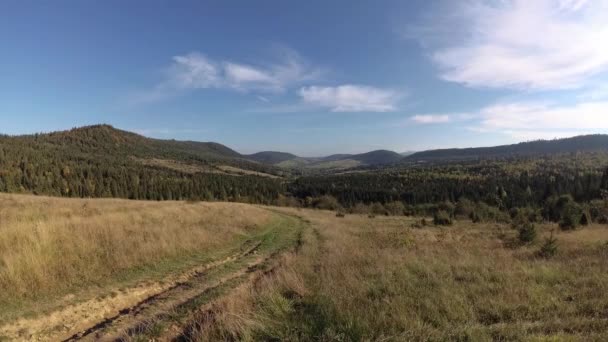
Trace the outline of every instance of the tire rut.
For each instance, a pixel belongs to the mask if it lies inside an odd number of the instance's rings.
[[[240,273],[256,266],[261,261],[257,260],[227,277],[222,277],[219,282],[213,285],[202,285],[206,283],[205,278],[211,273],[221,267],[231,263],[236,263],[245,258],[255,254],[263,242],[259,241],[240,253],[219,261],[211,263],[201,271],[196,271],[188,280],[179,282],[161,292],[157,293],[142,300],[132,306],[122,309],[115,315],[105,319],[84,330],[78,332],[63,340],[64,342],[85,340],[89,339],[98,340],[115,340],[118,338],[102,338],[105,331],[121,329],[129,331],[130,327],[116,327],[120,325],[134,326],[138,323],[128,324],[137,320],[139,316],[158,316],[151,314],[157,308],[161,307],[166,310],[189,302],[193,299],[211,290],[220,286],[227,281],[237,276],[231,278],[234,274],[241,275]]]

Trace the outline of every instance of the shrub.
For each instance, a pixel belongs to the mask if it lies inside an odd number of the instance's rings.
[[[554,256],[557,252],[558,247],[557,244],[557,239],[553,237],[553,232],[552,232],[549,238],[545,239],[545,241],[538,253],[541,257],[549,258],[550,257]]]
[[[313,206],[318,209],[331,210],[337,210],[342,208],[340,204],[338,203],[337,199],[332,196],[328,195],[325,195],[318,198],[313,199]]]
[[[500,210],[499,208],[487,205],[486,203],[480,202],[475,209],[469,216],[473,222],[496,222],[507,223],[511,221],[511,219],[508,213]]]
[[[286,196],[279,194],[278,198],[276,200],[276,204],[277,206],[286,207],[300,207],[301,205],[300,201],[298,199],[291,196]]]
[[[374,214],[368,214],[368,218],[372,219],[376,217],[375,216]]]
[[[475,210],[475,203],[465,198],[461,198],[456,204],[454,214],[457,217],[461,217],[465,218],[467,217],[471,217],[471,215]]]
[[[453,217],[455,212],[455,206],[452,202],[448,201],[446,201],[438,204],[437,207],[438,210],[447,212],[447,214],[451,217]]]
[[[372,204],[370,209],[372,214],[377,215],[388,215],[388,211],[385,208],[381,203],[376,202]]]
[[[541,213],[537,210],[533,208],[527,207],[522,207],[518,208],[512,208],[510,211],[510,215],[512,219],[513,224],[521,224],[526,222],[530,222],[534,223],[542,221],[542,217]]]
[[[534,224],[529,222],[524,222],[526,223],[521,224],[518,229],[519,233],[518,237],[521,242],[524,243],[529,243],[533,242],[536,238],[537,235],[535,226]]]
[[[586,226],[590,224],[591,222],[590,215],[588,211],[583,211],[580,220],[580,224],[584,226]]]
[[[569,230],[574,229],[579,225],[582,215],[582,211],[579,205],[572,201],[564,204],[562,210],[561,218],[559,224],[561,229],[565,230]]]
[[[339,210],[336,214],[336,217],[342,218],[345,217],[345,213],[340,211]]]
[[[367,214],[371,211],[370,210],[369,206],[359,202],[351,209],[351,212],[357,214]]]
[[[470,213],[469,217],[473,223],[476,223],[481,222],[481,218],[479,214],[475,211],[474,211]]]
[[[385,205],[386,211],[391,215],[404,215],[405,211],[405,207],[403,203],[399,201],[394,201],[386,204]]]
[[[588,212],[590,216],[590,222],[596,222],[602,224],[608,224],[608,207],[606,201],[602,200],[594,200],[589,203],[588,208]]]
[[[435,225],[450,225],[452,224],[452,220],[450,216],[447,211],[443,210],[440,210],[435,213],[433,221]]]

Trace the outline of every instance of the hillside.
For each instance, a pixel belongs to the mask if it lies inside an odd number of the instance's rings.
[[[74,197],[117,197],[139,199],[172,199],[193,198],[238,199],[244,197],[257,202],[271,201],[277,196],[280,186],[276,181],[258,179],[265,175],[269,178],[281,173],[277,168],[247,160],[230,148],[217,143],[152,139],[133,133],[120,130],[108,125],[96,125],[58,132],[19,136],[0,136],[0,191],[33,193]]]
[[[279,152],[262,152],[247,156],[249,159],[287,169],[314,170],[340,170],[363,166],[370,166],[391,164],[399,161],[404,157],[395,152],[384,150],[378,150],[360,154],[335,154],[323,157],[299,157],[289,153]]]
[[[505,145],[492,147],[441,149],[418,152],[406,157],[404,161],[410,162],[425,161],[451,161],[481,159],[493,159],[515,157],[529,157],[567,153],[605,151],[608,150],[608,135],[586,135],[569,138],[550,140],[540,140],[509,145]]]
[[[270,164],[274,165],[282,162],[298,158],[296,155],[290,153],[271,151],[264,151],[253,154],[243,156],[248,159],[256,161],[261,163]]]
[[[389,164],[394,163],[402,159],[401,155],[395,152],[386,150],[376,150],[370,152],[354,155],[345,159],[349,159],[356,160],[366,165],[376,165]]]

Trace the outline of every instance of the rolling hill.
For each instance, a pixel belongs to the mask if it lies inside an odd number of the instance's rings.
[[[608,151],[608,135],[594,134],[596,135],[585,135],[562,139],[546,140],[539,140],[508,145],[504,145],[492,147],[466,148],[441,149],[424,151],[415,153],[404,158],[404,162],[443,161],[459,161],[481,159],[493,159],[517,157],[530,157],[566,153],[585,152]]]
[[[339,170],[362,166],[366,166],[385,165],[395,163],[401,160],[404,157],[395,152],[386,150],[378,150],[360,154],[335,154],[323,157],[299,157],[289,153],[277,152],[262,152],[252,155],[246,156],[250,159],[280,167],[286,169],[332,170]]]
[[[261,163],[270,164],[277,164],[281,162],[298,158],[296,155],[290,153],[271,151],[264,151],[253,154],[244,156],[245,158],[256,161]]]
[[[72,197],[116,197],[136,199],[176,199],[193,198],[216,199],[240,199],[244,197],[253,202],[267,202],[276,197],[280,190],[280,183],[272,179],[282,175],[282,171],[276,167],[248,160],[232,149],[217,143],[152,139],[106,125],[94,125],[58,132],[17,136],[0,136],[0,191],[56,195]]]

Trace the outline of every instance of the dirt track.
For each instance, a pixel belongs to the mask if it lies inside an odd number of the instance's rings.
[[[283,244],[274,242],[279,230],[264,236],[246,241],[237,253],[223,259],[213,261],[190,270],[183,274],[166,279],[161,282],[141,284],[128,289],[113,297],[109,297],[102,300],[94,299],[63,308],[44,316],[19,320],[1,328],[2,335],[10,340],[69,341],[112,341],[128,339],[133,336],[146,335],[162,324],[166,328],[169,324],[173,329],[164,329],[162,340],[170,340],[180,335],[181,331],[175,325],[187,319],[191,312],[222,296],[226,292],[248,281],[252,281],[269,267],[273,259],[284,249],[297,247],[300,242],[299,238],[292,241],[288,239]],[[301,227],[299,220],[279,213],[285,221],[281,224],[288,227],[283,234],[298,237],[301,232],[293,231]]]

